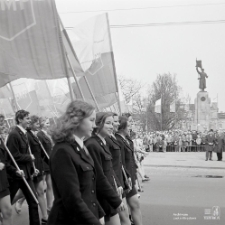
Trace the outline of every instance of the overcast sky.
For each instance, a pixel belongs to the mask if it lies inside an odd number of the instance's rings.
[[[179,85],[183,88],[184,95],[190,94],[192,104],[198,91],[198,76],[195,68],[196,58],[201,59],[205,71],[209,77],[207,80],[207,90],[212,101],[215,101],[218,94],[219,106],[219,111],[225,111],[225,23],[215,23],[213,24],[183,25],[175,26],[152,26],[125,28],[111,28],[112,41],[116,64],[117,74],[140,80],[144,83],[151,84],[155,79],[158,74],[169,73],[176,74]],[[173,1],[167,0],[161,1],[121,0],[117,1],[111,0],[56,0],[57,8],[65,26],[73,26],[91,17],[105,12],[109,12],[110,25],[138,24],[195,21],[212,21],[225,20],[225,0],[206,0],[202,1],[194,0],[185,0]]]

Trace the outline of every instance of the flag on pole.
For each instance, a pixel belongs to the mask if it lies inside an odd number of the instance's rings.
[[[93,17],[86,21],[72,28],[67,28],[67,31],[77,58],[82,68],[83,72],[77,73],[75,74],[78,76],[80,85],[86,100],[94,105],[93,99],[91,95],[90,91],[87,85],[87,81],[89,84],[92,92],[98,104],[101,109],[109,107],[117,102],[117,98],[118,90],[115,67],[114,61],[114,57],[112,49],[107,14],[102,14],[97,16]],[[80,68],[74,63],[73,68],[80,72]],[[80,93],[76,93],[78,89],[74,82],[74,90],[77,96]],[[71,61],[74,62],[74,59]],[[85,75],[86,81],[84,78]],[[72,55],[70,52],[70,56]]]
[[[1,0],[0,3],[0,87],[14,80],[21,78],[46,79],[61,78],[66,76],[65,67],[63,57],[64,57],[61,42],[61,32],[59,26],[58,15],[54,0]]]
[[[176,102],[174,100],[170,105],[170,111],[171,113],[175,113],[176,111]]]
[[[156,101],[155,104],[155,113],[161,113],[161,99],[160,99]]]

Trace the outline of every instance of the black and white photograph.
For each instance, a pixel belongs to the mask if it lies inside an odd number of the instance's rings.
[[[225,225],[225,219],[225,0],[0,0],[0,225]]]

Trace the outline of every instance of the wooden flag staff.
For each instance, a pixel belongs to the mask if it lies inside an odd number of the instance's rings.
[[[3,144],[12,161],[17,170],[21,171],[20,170],[20,169],[11,153],[8,148],[3,141]],[[39,204],[39,203],[35,195],[27,182],[24,176],[22,176],[22,178],[30,193],[37,204]]]

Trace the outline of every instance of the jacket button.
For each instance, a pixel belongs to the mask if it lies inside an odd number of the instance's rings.
[[[95,180],[95,177],[92,177],[92,180]]]
[[[95,193],[95,191],[93,190],[90,192]]]
[[[96,205],[96,203],[93,203],[94,208]]]

